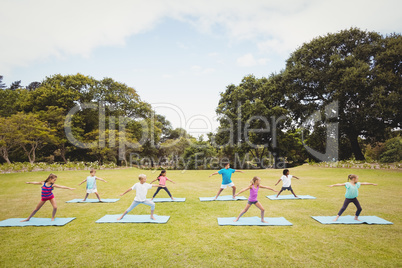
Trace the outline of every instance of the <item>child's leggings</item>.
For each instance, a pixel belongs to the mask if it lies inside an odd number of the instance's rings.
[[[163,189],[167,192],[170,197],[172,197],[172,196],[167,187],[158,187],[156,191],[153,196],[153,198],[157,195],[160,190]]]
[[[339,216],[342,215],[342,214],[346,209],[348,207],[349,203],[353,202],[355,205],[357,209],[356,214],[354,215],[359,216],[362,210],[362,209],[358,200],[357,199],[357,198],[350,199],[346,198],[344,202],[343,206],[338,213]]]
[[[142,204],[147,205],[151,207],[151,210],[154,210],[155,208],[155,204],[154,202],[149,200],[141,201],[136,201],[134,200],[133,202],[127,210],[126,210],[128,214],[132,209],[133,209],[140,204]]]

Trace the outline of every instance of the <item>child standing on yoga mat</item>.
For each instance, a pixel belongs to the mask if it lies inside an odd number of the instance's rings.
[[[132,190],[136,190],[136,195],[134,199],[134,200],[130,206],[117,220],[121,220],[124,216],[137,206],[141,204],[147,205],[151,207],[151,219],[155,220],[154,215],[153,217],[155,207],[155,203],[152,201],[146,199],[147,191],[153,187],[165,187],[156,184],[152,184],[146,183],[146,175],[144,174],[140,174],[139,177],[139,182],[137,183],[132,187],[127,190],[122,194],[120,194],[121,197]]]
[[[171,180],[166,177],[166,171],[164,170],[162,170],[160,174],[156,179],[151,182],[151,184],[156,181],[158,180],[159,182],[159,186],[153,196],[151,200],[152,201],[157,194],[158,194],[161,189],[164,189],[168,194],[173,201],[174,199],[166,186],[166,181],[169,181],[175,184],[175,182]],[[163,186],[165,187],[160,187]]]
[[[351,175],[348,175],[348,182],[344,183],[329,185],[329,187],[340,186],[345,186],[346,190],[345,196],[345,200],[343,205],[335,219],[332,221],[337,221],[338,219],[346,209],[350,203],[354,203],[357,209],[354,220],[358,220],[358,216],[359,216],[362,210],[362,209],[358,200],[357,199],[358,193],[358,189],[359,189],[361,185],[372,185],[377,186],[377,184],[365,182],[360,183],[359,181],[358,183],[358,176],[353,174],[349,174]]]
[[[228,187],[232,187],[232,191],[233,199],[235,199],[235,196],[236,188],[234,184],[231,179],[232,174],[236,172],[244,173],[243,171],[232,169],[230,167],[230,163],[226,163],[224,166],[224,168],[214,173],[209,176],[210,177],[214,175],[221,174],[222,176],[222,182],[221,187],[216,196],[214,199],[215,200],[217,199],[220,194],[224,189]]]
[[[288,169],[284,169],[283,171],[283,175],[278,181],[275,185],[276,186],[282,179],[283,184],[282,188],[279,192],[276,197],[278,197],[281,193],[282,191],[287,190],[291,191],[291,192],[297,199],[297,195],[293,192],[293,190],[291,186],[291,179],[294,178],[299,179],[299,178],[293,175],[289,175],[289,171]]]
[[[56,182],[57,176],[54,174],[50,174],[46,180],[45,181],[35,182],[26,182],[27,184],[31,184],[42,185],[41,201],[39,203],[35,209],[28,218],[20,222],[25,222],[30,220],[40,209],[46,202],[47,201],[49,201],[53,207],[52,219],[50,220],[54,221],[57,210],[57,208],[56,201],[52,192],[54,188],[57,188],[73,190],[76,188],[72,188],[64,186],[53,184]]]
[[[261,204],[257,199],[258,193],[259,188],[263,188],[271,190],[275,192],[278,192],[272,188],[265,186],[260,185],[261,180],[260,178],[256,176],[250,181],[250,185],[247,187],[238,192],[235,196],[236,196],[245,191],[250,190],[250,194],[248,200],[248,202],[245,208],[234,221],[235,223],[239,220],[241,216],[247,212],[251,205],[256,205],[261,211],[261,221],[265,223],[267,223],[264,219],[264,214],[265,210]]]
[[[100,203],[101,202],[102,202],[99,195],[97,191],[96,182],[96,180],[101,180],[99,181],[107,182],[107,181],[101,178],[95,176],[96,172],[96,170],[95,169],[91,169],[90,172],[90,176],[89,176],[78,185],[80,185],[85,182],[87,182],[86,186],[86,190],[87,192],[83,200],[81,201],[86,201],[87,198],[90,193],[95,193]]]

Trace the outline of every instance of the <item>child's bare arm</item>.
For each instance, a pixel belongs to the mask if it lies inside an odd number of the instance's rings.
[[[132,189],[133,188],[129,188],[129,189],[124,192],[125,193],[120,194],[120,196],[122,196],[131,191]]]
[[[167,180],[175,184],[175,182],[174,181],[167,178]]]
[[[241,190],[236,194],[234,195],[236,196],[240,194],[245,191],[249,190],[251,186],[249,186]]]
[[[278,185],[281,180],[280,178],[276,184],[275,185],[276,187],[277,183]]]
[[[101,178],[97,177],[95,178],[98,180],[100,180],[104,182],[108,182],[107,181]]]
[[[235,170],[235,172],[246,173],[243,171],[239,170]]]
[[[154,179],[154,180],[149,183],[151,184],[159,179]]]
[[[88,180],[87,179],[83,180],[81,183],[77,184],[80,185]]]
[[[362,182],[359,184],[364,185],[371,185],[376,186],[379,184],[370,183],[366,182]]]
[[[274,189],[270,187],[266,186],[264,186],[260,185],[260,188],[268,189],[274,191],[275,192],[279,192]]]
[[[26,182],[26,184],[31,184],[40,185],[44,183],[44,181],[39,181],[41,182]]]
[[[329,187],[340,186],[345,186],[345,183],[339,183],[337,184],[329,185]]]
[[[293,176],[293,178],[299,179],[301,179],[295,176]]]
[[[64,186],[53,184],[53,187],[57,188],[66,189],[73,190],[76,188],[72,188],[65,186]]]
[[[151,184],[153,188],[154,187],[161,187],[165,188],[167,186],[156,184]]]
[[[218,172],[214,172],[216,173],[212,173],[209,177],[219,174]]]

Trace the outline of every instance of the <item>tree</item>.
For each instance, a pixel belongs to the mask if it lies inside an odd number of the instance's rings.
[[[17,81],[16,81],[11,84],[10,87],[11,90],[15,90],[23,87],[21,85],[21,80]]]
[[[21,94],[21,90],[2,89],[4,90],[0,90],[0,116],[7,117],[18,112],[19,110],[19,102]]]
[[[6,87],[6,85],[3,81],[3,77],[4,76],[0,75],[0,89],[5,89]]]
[[[66,154],[71,149],[68,143],[67,136],[66,138],[65,132],[64,125],[66,117],[66,112],[64,108],[60,108],[55,106],[48,106],[46,110],[42,110],[37,113],[41,121],[47,122],[48,126],[52,131],[53,139],[52,137],[52,142],[57,148],[54,154],[60,156],[65,163],[67,163]]]
[[[185,169],[207,169],[211,167],[211,163],[214,164],[213,159],[216,155],[215,149],[212,147],[210,143],[206,141],[202,141],[202,139],[197,141],[193,141],[192,145],[186,148],[183,154],[183,162],[184,160],[183,167]]]
[[[35,90],[41,86],[41,84],[42,83],[38,82],[34,81],[36,82],[32,82],[25,88],[30,91],[31,91]]]
[[[0,151],[1,155],[6,162],[10,164],[11,162],[9,159],[9,151],[16,147],[16,143],[14,137],[15,134],[17,129],[17,125],[9,119],[11,118],[0,117]]]
[[[212,143],[221,146],[230,151],[232,147],[235,148],[234,152],[239,152],[243,154],[250,152],[255,160],[259,162],[261,167],[261,160],[270,151],[275,159],[274,167],[277,167],[280,154],[280,148],[276,141],[279,135],[282,135],[282,130],[284,127],[285,117],[287,110],[283,108],[284,99],[278,87],[279,77],[274,75],[269,78],[264,78],[258,79],[251,75],[243,78],[239,86],[229,85],[225,92],[221,93],[221,97],[218,107],[216,111],[219,116],[220,125],[217,133],[214,138],[212,136]],[[233,150],[229,158],[234,159]]]
[[[330,103],[338,100],[339,108],[339,115],[337,119],[339,123],[340,137],[345,137],[349,140],[352,151],[357,160],[365,160],[357,138],[361,136],[367,138],[385,139],[392,128],[400,126],[401,104],[397,99],[401,94],[401,55],[400,51],[401,43],[400,34],[385,38],[374,32],[367,32],[353,28],[338,33],[316,38],[293,52],[287,62],[285,71],[282,73],[284,86],[286,90],[286,106],[291,111],[295,122],[303,122],[307,116],[318,110],[322,110]]]
[[[23,150],[28,158],[30,163],[34,163],[36,158],[36,152],[53,139],[52,130],[47,126],[46,122],[39,120],[38,115],[32,114],[33,113],[27,114],[20,112],[15,114],[10,117],[10,123],[17,126],[13,138],[16,144],[20,146]]]

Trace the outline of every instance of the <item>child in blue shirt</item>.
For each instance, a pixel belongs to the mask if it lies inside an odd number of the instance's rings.
[[[214,200],[216,200],[220,194],[224,189],[228,187],[232,187],[232,195],[234,200],[235,198],[236,188],[234,184],[231,179],[232,174],[236,172],[244,173],[243,171],[232,169],[230,167],[230,163],[226,163],[224,166],[224,168],[210,175],[209,177],[219,174],[222,175],[222,183],[220,188]]]
[[[358,188],[360,188],[360,185],[372,185],[376,186],[377,184],[365,182],[360,183],[359,181],[358,183],[358,176],[353,174],[349,174],[351,175],[348,175],[348,182],[331,185],[329,185],[329,187],[340,186],[345,186],[346,190],[345,196],[345,200],[343,205],[335,219],[332,221],[337,221],[338,219],[346,209],[350,203],[354,203],[357,209],[354,220],[358,220],[358,216],[359,216],[362,210],[362,209],[358,200],[357,201],[358,192]]]

